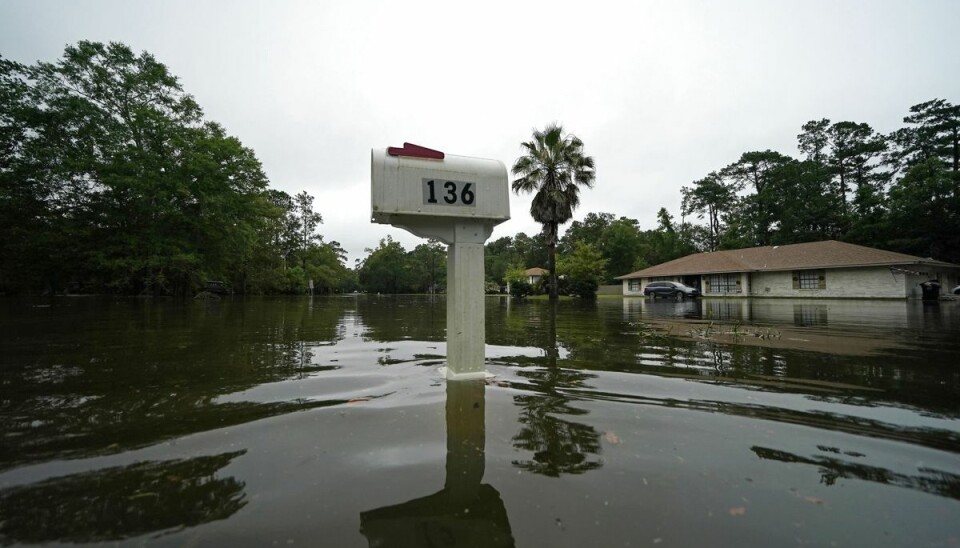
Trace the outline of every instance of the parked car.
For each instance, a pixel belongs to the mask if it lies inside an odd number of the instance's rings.
[[[960,285],[957,285],[957,286],[953,288],[952,293],[956,295],[960,295]]]
[[[647,284],[643,291],[645,296],[662,297],[668,297],[680,300],[688,297],[695,298],[700,296],[700,290],[690,287],[678,282],[662,281],[655,281]]]

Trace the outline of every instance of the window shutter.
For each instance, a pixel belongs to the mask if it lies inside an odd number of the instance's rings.
[[[792,279],[793,283],[793,289],[798,289],[800,288],[799,277],[798,273],[794,271]]]
[[[826,289],[826,287],[825,272],[821,271],[819,274],[819,289]]]

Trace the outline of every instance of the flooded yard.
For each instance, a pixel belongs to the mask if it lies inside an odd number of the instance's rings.
[[[135,299],[73,298],[0,301],[0,544],[111,543],[169,545],[454,546],[957,546],[960,533],[960,302],[723,300],[673,302],[627,299],[551,303],[487,298],[487,381],[448,383],[437,370],[445,363],[445,302],[442,297],[235,298],[203,303]]]

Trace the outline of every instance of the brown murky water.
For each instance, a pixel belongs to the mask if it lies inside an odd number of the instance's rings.
[[[960,302],[920,302],[741,300],[682,302],[602,299],[595,303],[487,301],[488,382],[448,383],[436,372],[444,363],[445,304],[441,298],[354,296],[306,299],[234,299],[211,303],[89,298],[0,301],[0,544],[109,543],[174,545],[445,546],[777,546],[797,544],[852,546],[953,546],[960,541]]]

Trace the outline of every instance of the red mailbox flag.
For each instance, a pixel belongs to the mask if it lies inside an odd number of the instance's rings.
[[[392,156],[401,156],[419,158],[442,160],[446,156],[443,152],[431,149],[414,144],[405,142],[403,147],[387,147],[387,153]]]

